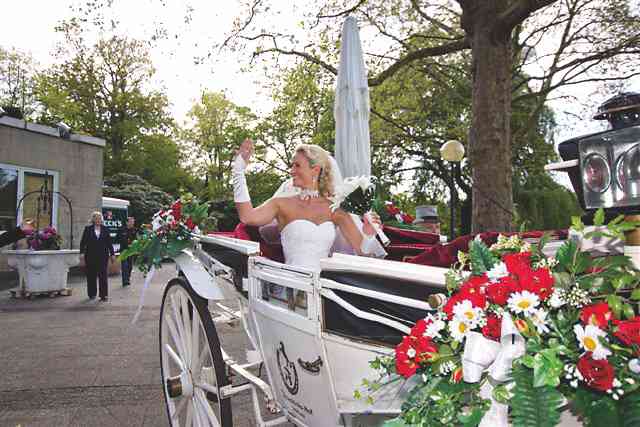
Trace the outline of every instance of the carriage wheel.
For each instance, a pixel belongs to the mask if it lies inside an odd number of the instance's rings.
[[[220,399],[220,388],[229,383],[221,353],[219,339],[210,314],[207,309],[207,301],[196,294],[191,287],[184,279],[176,278],[169,281],[165,289],[162,302],[160,324],[160,340],[161,370],[166,407],[171,426],[189,427],[198,426],[231,427],[233,423],[230,398]]]

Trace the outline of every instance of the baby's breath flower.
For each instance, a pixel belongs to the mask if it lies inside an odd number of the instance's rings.
[[[577,286],[575,286],[567,291],[566,295],[566,299],[567,303],[573,307],[577,308],[581,308],[591,303],[591,299],[590,299],[588,291],[582,289]]]

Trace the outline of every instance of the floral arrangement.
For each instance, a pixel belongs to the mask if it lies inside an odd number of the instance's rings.
[[[560,247],[554,257],[546,257],[542,251],[546,238],[532,246],[516,237],[501,237],[489,248],[477,239],[472,242],[468,254],[458,253],[459,262],[447,273],[448,296],[437,311],[418,321],[396,347],[394,355],[373,360],[370,365],[379,371],[381,377],[375,382],[364,381],[371,397],[389,381],[412,379],[414,385],[403,405],[401,416],[386,423],[390,426],[508,426],[555,426],[560,422],[560,413],[568,407],[588,426],[640,426],[640,318],[638,312],[640,274],[625,256],[612,256],[593,259],[570,240]],[[618,235],[634,226],[618,218],[607,226],[606,235]],[[602,223],[604,215],[600,212],[595,218]],[[579,230],[582,224],[574,218],[574,224]]]
[[[48,226],[42,230],[33,230],[27,237],[27,243],[29,248],[36,251],[43,250],[59,250],[61,247],[63,239],[58,233],[55,227],[51,226]]]
[[[370,209],[375,185],[372,181],[373,177],[363,176],[357,177],[350,177],[343,180],[343,182],[334,189],[334,194],[330,199],[332,203],[330,207],[332,211],[342,208],[349,212],[356,213],[361,215]]]
[[[402,211],[394,205],[393,201],[385,201],[384,206],[385,214],[391,218],[395,219],[398,223],[407,225],[411,225],[415,219],[413,216]]]
[[[186,194],[172,204],[168,209],[160,211],[154,214],[151,226],[144,229],[136,240],[124,251],[119,256],[120,261],[133,256],[135,265],[145,274],[153,267],[160,267],[162,259],[175,257],[184,249],[190,246],[192,235],[200,232],[198,227],[208,218],[208,203],[201,203],[194,195]]]

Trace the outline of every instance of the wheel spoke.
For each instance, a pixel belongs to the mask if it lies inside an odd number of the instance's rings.
[[[185,367],[184,365],[178,356],[168,343],[165,343],[165,350],[169,355],[173,361],[177,364],[181,371],[185,371]]]
[[[178,330],[175,322],[171,316],[173,316],[169,313],[166,313],[165,319],[174,343],[181,358],[185,361],[185,351],[183,347],[183,343],[180,338]]]
[[[198,361],[200,343],[199,339],[200,337],[200,325],[199,314],[193,306],[193,313],[191,325],[192,334],[191,345],[191,368],[194,375],[199,371],[199,365]]]
[[[218,419],[206,398],[202,390],[194,390],[194,394],[200,402],[204,409],[207,417],[209,421],[209,424],[215,427],[220,427]]]
[[[179,304],[175,303],[175,299],[172,294],[172,304],[171,306],[173,314],[174,321],[176,325],[183,351],[182,357],[184,361],[188,363],[188,360],[190,360],[189,354],[188,352],[189,350],[186,345],[185,333],[184,328],[184,324],[180,317],[177,307]]]
[[[193,425],[193,404],[189,404],[191,405],[187,405],[187,412],[185,422],[185,427],[192,427]],[[187,400],[192,400],[190,399],[184,399]]]
[[[196,316],[194,303],[191,303],[192,310],[195,312],[192,313],[190,312],[189,307],[188,300],[187,296],[183,294],[179,296],[182,316],[183,328],[184,333],[183,338],[185,342],[185,347],[187,351],[186,355],[187,359],[185,361],[188,366],[191,367],[192,358],[192,354],[193,350],[191,345],[191,341],[190,314],[193,318]]]
[[[184,410],[185,406],[188,406],[187,403],[189,399],[183,397],[178,403],[175,407],[175,409],[172,415],[171,414],[172,421],[178,422],[178,419],[182,411]]]

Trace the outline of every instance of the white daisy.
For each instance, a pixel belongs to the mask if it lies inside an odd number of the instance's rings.
[[[433,338],[440,338],[440,331],[446,327],[446,323],[438,316],[438,317],[432,315],[428,315],[425,319],[427,326],[422,336]]]
[[[612,354],[610,350],[603,346],[599,338],[602,337],[606,337],[606,332],[593,325],[588,325],[583,328],[581,324],[574,325],[574,332],[582,348],[588,352],[591,352],[593,360],[601,360]]]
[[[530,292],[525,290],[520,292],[513,293],[508,300],[508,305],[511,311],[513,311],[516,315],[521,313],[531,315],[533,314],[540,301],[538,296]]]
[[[484,314],[484,312],[481,308],[477,307],[473,308],[471,301],[467,300],[464,300],[454,305],[453,312],[455,317],[465,322],[471,328],[476,327],[481,320]]]
[[[490,282],[495,283],[499,282],[499,278],[507,277],[509,274],[506,264],[503,262],[499,262],[492,267],[486,274]]]
[[[469,332],[470,328],[465,322],[458,318],[454,318],[449,324],[449,328],[451,335],[455,341],[462,342],[468,332]]]
[[[533,314],[530,319],[537,329],[538,333],[543,334],[548,333],[550,329],[547,325],[546,319],[548,313],[544,309],[540,308],[533,312]]]

